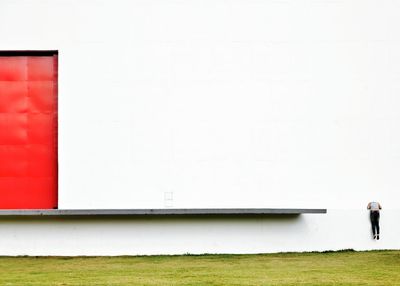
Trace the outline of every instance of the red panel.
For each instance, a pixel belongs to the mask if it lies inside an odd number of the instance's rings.
[[[0,56],[0,209],[48,209],[57,207],[57,82],[57,56],[52,56]]]

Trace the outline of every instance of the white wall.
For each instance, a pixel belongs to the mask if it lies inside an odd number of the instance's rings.
[[[365,207],[369,200],[379,200],[387,213],[384,218],[393,222],[399,218],[400,124],[400,36],[398,32],[400,1],[317,1],[311,0],[267,1],[235,0],[175,1],[169,0],[37,1],[1,0],[0,5],[0,50],[59,49],[59,208],[264,207],[326,207],[346,216],[345,229],[353,229],[352,220],[362,222],[362,229],[369,230]],[[315,238],[307,244],[287,243],[287,249],[311,249],[317,240],[326,239],[321,248],[334,248],[344,223],[330,212],[326,215],[305,216],[282,228],[282,234],[290,234],[304,240]],[[354,248],[400,247],[394,235],[392,241],[383,242],[378,246],[356,241]],[[263,243],[266,232],[258,231],[257,221],[252,226],[240,221],[238,227],[254,229],[253,235]],[[311,229],[301,230],[312,221],[315,229],[329,229],[335,237],[328,239],[325,232],[315,235]],[[228,224],[221,223],[220,235],[232,236]],[[166,227],[164,221],[145,225],[155,232],[161,226]],[[253,246],[251,253],[276,249]],[[204,252],[231,249],[222,247],[208,248],[205,243]],[[165,201],[165,192],[173,192],[173,201]],[[112,228],[122,226],[123,222],[103,225]],[[98,230],[103,224],[96,224],[86,230]],[[398,232],[394,223],[387,231]],[[61,224],[65,231],[72,225]]]
[[[188,218],[162,219],[158,218],[138,219],[62,219],[58,218],[20,219],[0,219],[0,255],[144,255],[155,254],[252,253],[336,250],[352,248],[356,250],[381,249],[400,249],[398,221],[400,211],[389,210],[382,214],[382,233],[380,241],[371,240],[368,217],[358,211],[345,211],[331,210],[328,215],[305,215],[297,217],[284,216],[247,219],[243,218]]]

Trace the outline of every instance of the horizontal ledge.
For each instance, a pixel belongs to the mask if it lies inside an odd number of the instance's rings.
[[[323,214],[328,211],[325,209],[305,209],[283,208],[204,208],[200,209],[192,208],[190,209],[52,209],[46,210],[42,209],[12,210],[0,210],[0,216],[140,216],[155,215],[159,216],[164,215],[256,215],[279,214],[295,215],[308,213],[311,214]]]

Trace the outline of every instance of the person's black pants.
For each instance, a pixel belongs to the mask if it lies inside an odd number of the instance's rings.
[[[374,236],[379,234],[380,229],[379,224],[380,213],[377,211],[371,211],[370,213],[370,217],[372,228],[372,232]]]

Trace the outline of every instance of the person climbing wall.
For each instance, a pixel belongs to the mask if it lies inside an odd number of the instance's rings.
[[[377,202],[370,202],[367,207],[368,210],[370,210],[370,217],[372,229],[373,239],[375,239],[379,240],[380,238],[380,228],[379,224],[380,214],[380,210],[382,209],[381,205]]]

